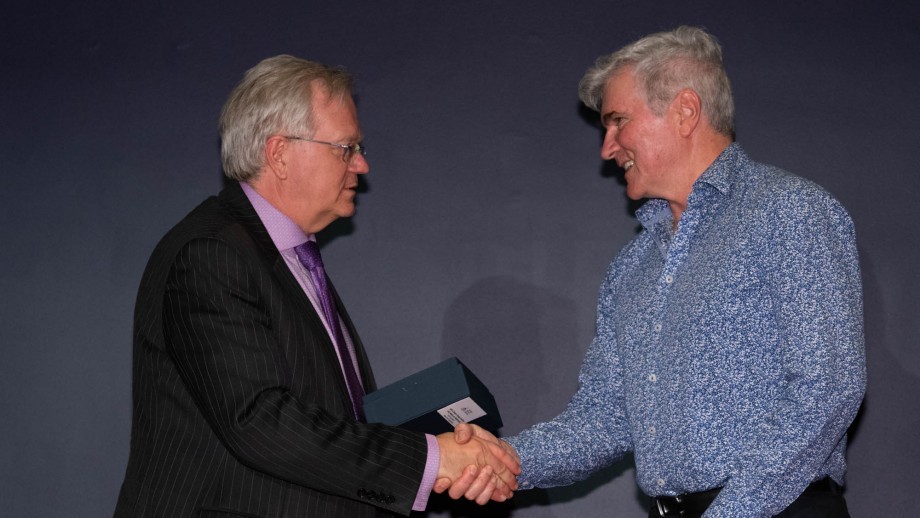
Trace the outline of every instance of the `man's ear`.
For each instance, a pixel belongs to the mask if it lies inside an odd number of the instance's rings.
[[[675,98],[679,120],[679,129],[681,136],[686,137],[693,133],[702,119],[701,104],[701,100],[698,94],[692,89],[687,88],[680,91]]]
[[[267,140],[264,149],[265,166],[271,173],[279,179],[283,180],[287,178],[287,170],[286,166],[287,158],[287,152],[289,148],[289,140],[279,135],[274,135]]]

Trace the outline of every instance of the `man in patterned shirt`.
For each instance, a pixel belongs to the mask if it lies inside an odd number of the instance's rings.
[[[638,485],[652,498],[650,516],[762,517],[771,516],[849,516],[840,490],[844,480],[846,435],[866,389],[860,275],[852,221],[841,204],[819,186],[780,169],[751,161],[734,139],[733,102],[718,43],[700,28],[681,27],[673,31],[650,35],[598,61],[580,83],[581,100],[599,112],[606,132],[601,154],[624,169],[629,198],[648,200],[636,213],[644,228],[613,260],[599,293],[596,336],[581,367],[578,391],[562,414],[501,443],[521,458],[520,488],[550,487],[578,481],[634,452]],[[450,487],[451,494],[474,497],[479,486],[468,477]],[[456,431],[494,440],[486,431],[465,425]]]

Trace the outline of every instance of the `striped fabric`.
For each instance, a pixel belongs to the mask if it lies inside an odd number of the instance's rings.
[[[133,414],[130,460],[115,512],[115,517],[365,517],[409,513],[419,487],[428,451],[423,434],[354,422],[346,388],[333,347],[316,312],[281,257],[238,184],[232,184],[218,196],[206,200],[165,236],[155,249],[141,281],[135,310]],[[337,294],[341,315],[355,343],[363,384],[372,391],[374,382],[363,347]]]

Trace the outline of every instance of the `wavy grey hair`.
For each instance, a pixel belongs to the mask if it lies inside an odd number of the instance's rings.
[[[721,47],[715,38],[700,28],[682,26],[672,31],[655,33],[642,38],[609,55],[598,58],[594,66],[588,70],[579,85],[579,97],[585,105],[597,111],[601,110],[604,88],[609,78],[624,68],[633,67],[636,79],[652,112],[658,116],[663,114],[667,106],[682,89],[689,88],[696,92],[701,99],[703,113],[713,128],[720,133],[734,137],[734,104],[729,81],[724,69]]]
[[[333,97],[351,95],[352,81],[350,74],[340,68],[334,68],[288,55],[280,55],[263,60],[246,72],[242,80],[232,91],[223,107],[220,118],[221,156],[225,175],[240,182],[255,179],[264,164],[264,147],[270,136],[283,133],[311,138],[314,131],[312,101],[313,88],[318,87],[322,88]]]

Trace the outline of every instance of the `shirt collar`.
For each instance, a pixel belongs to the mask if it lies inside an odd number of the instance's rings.
[[[723,150],[720,154],[695,182],[691,198],[704,185],[710,186],[723,195],[728,195],[734,182],[737,171],[741,170],[740,164],[747,161],[747,157],[739,144],[733,143]],[[650,199],[637,210],[636,215],[642,225],[648,228],[667,219],[671,213],[669,205],[664,199]]]
[[[704,172],[695,183],[694,190],[701,184],[707,184],[715,188],[723,195],[728,195],[734,182],[735,176],[740,169],[740,163],[747,160],[746,156],[740,145],[736,143],[732,143],[722,152]]]
[[[307,234],[292,220],[281,212],[257,192],[247,182],[239,182],[243,190],[279,251],[293,248],[309,240],[315,241],[315,235]]]

